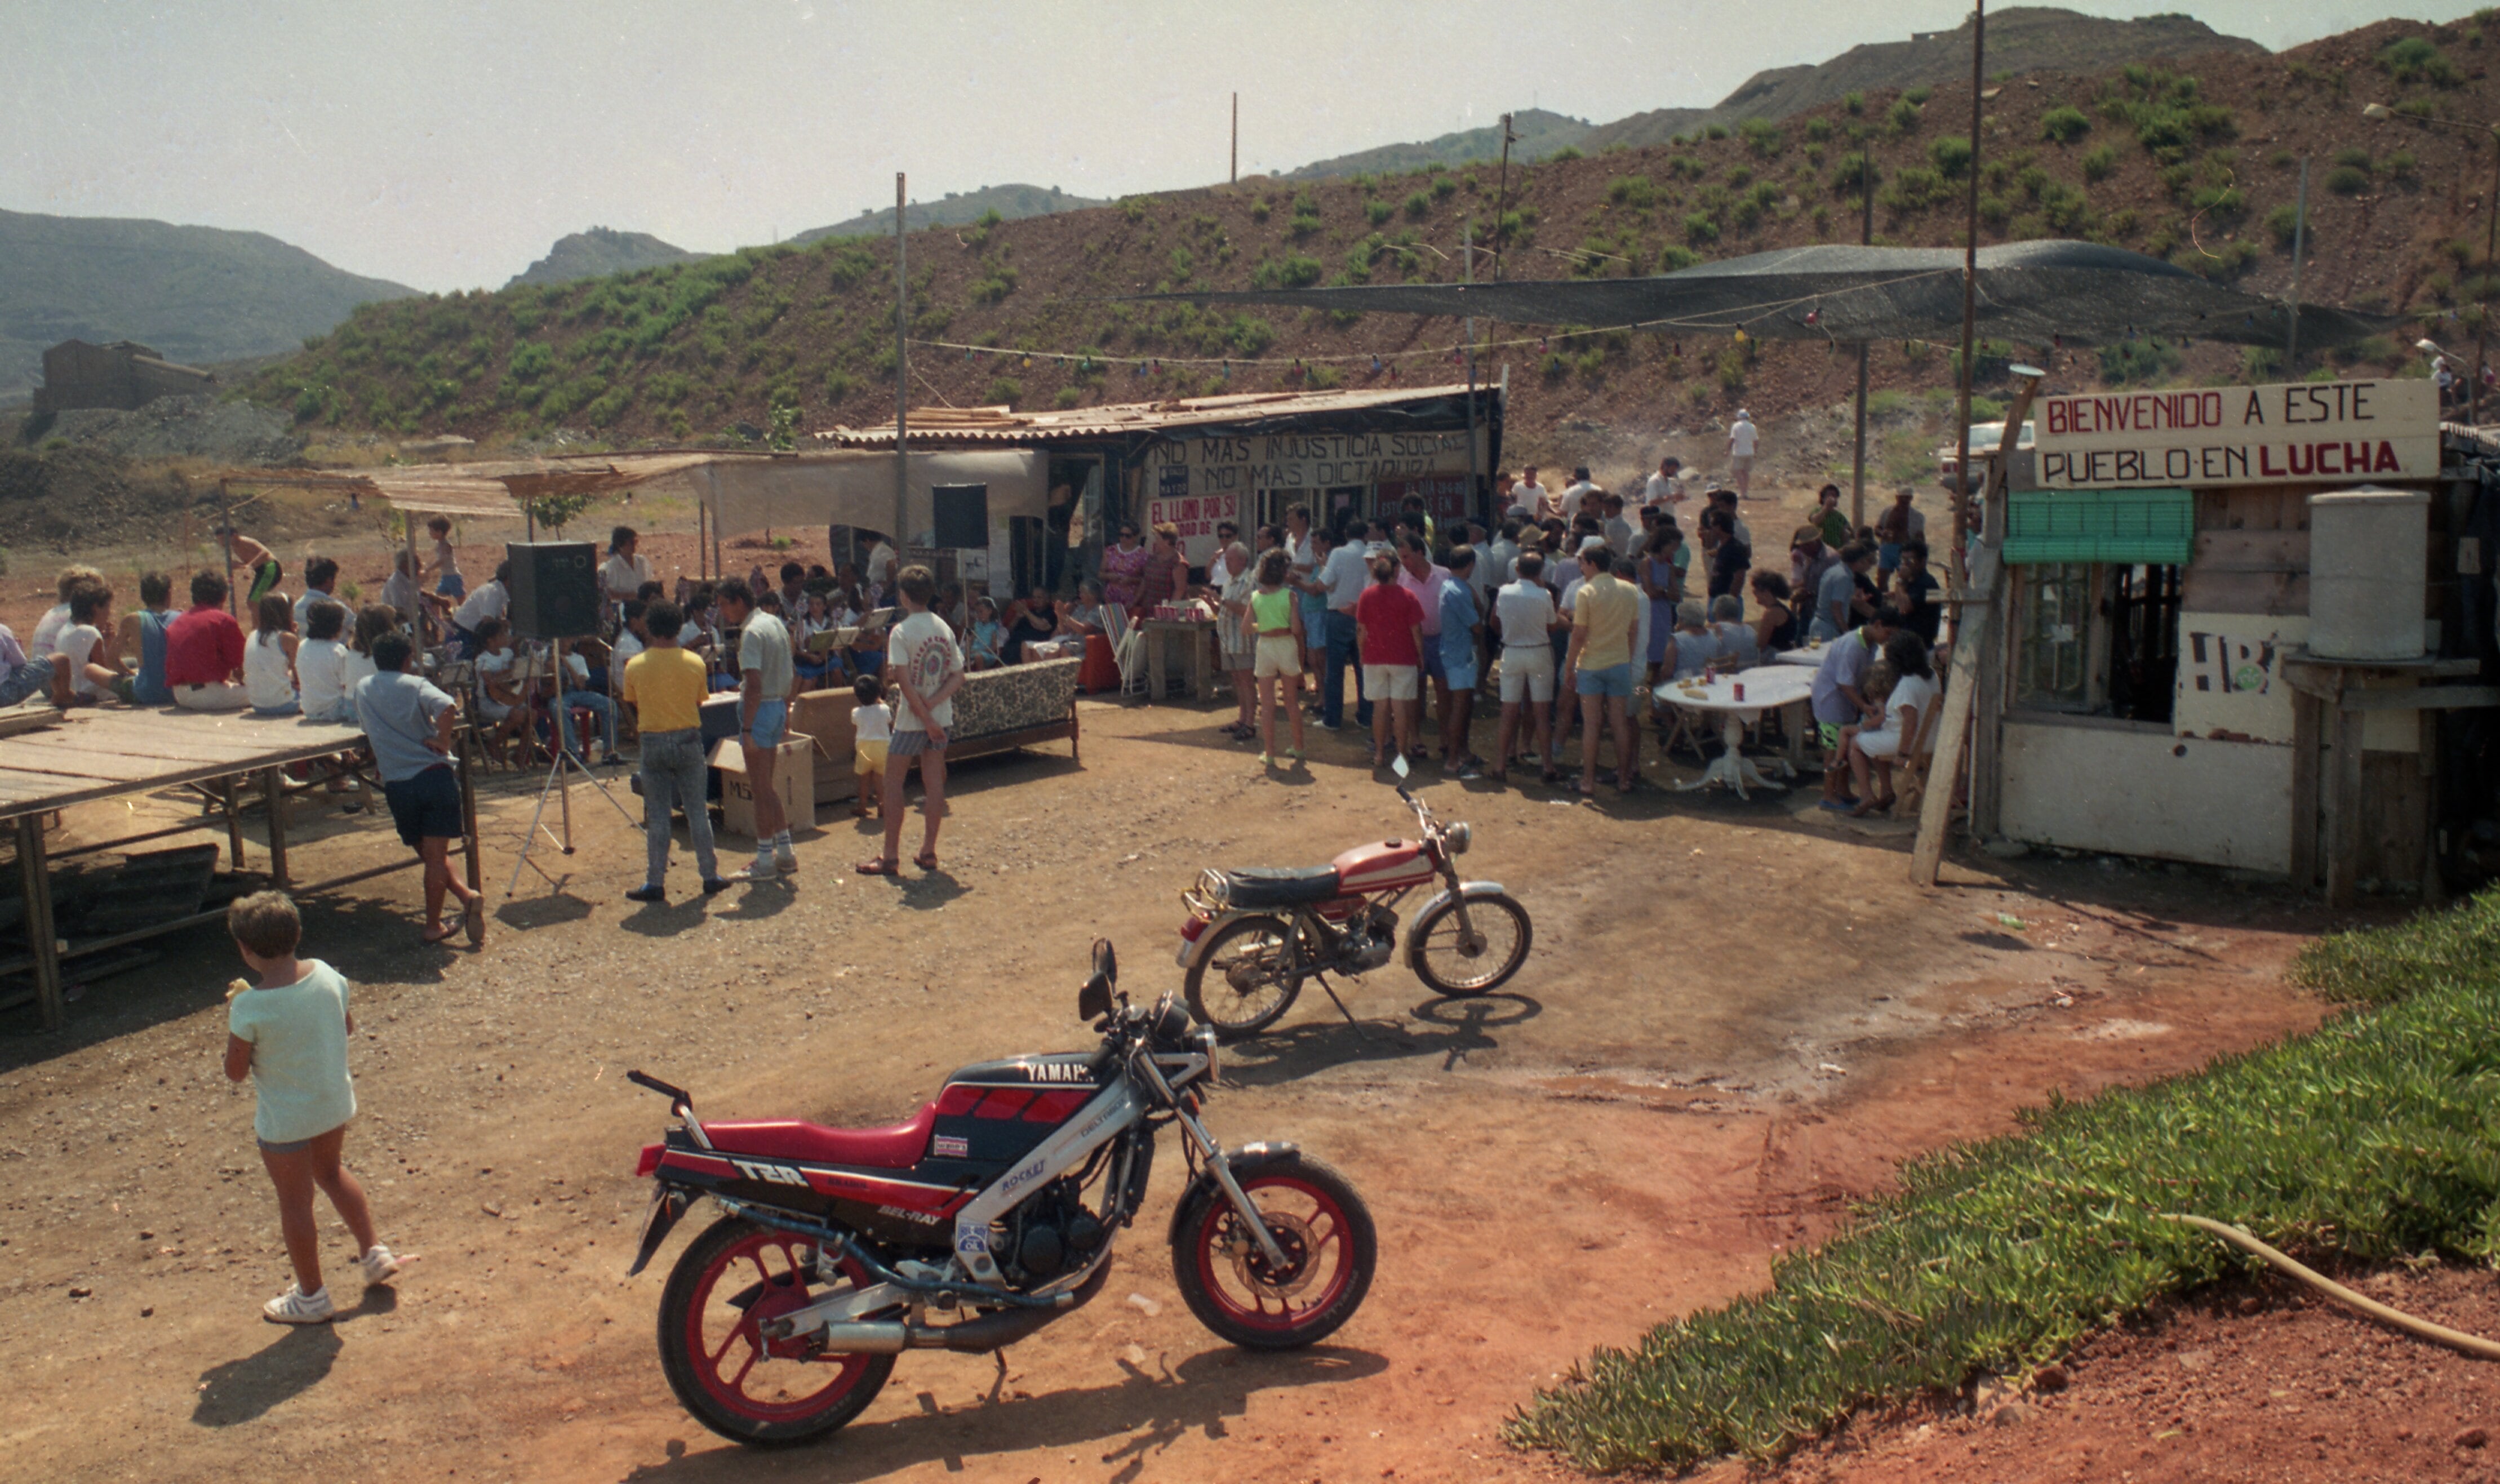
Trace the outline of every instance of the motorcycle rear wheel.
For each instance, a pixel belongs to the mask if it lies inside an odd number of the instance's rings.
[[[1295,924],[1270,914],[1252,914],[1234,918],[1221,926],[1187,973],[1184,995],[1195,1018],[1216,1031],[1219,1040],[1231,1042],[1259,1033],[1286,1013],[1297,1000],[1303,976]]]
[[[1234,1164],[1234,1177],[1288,1258],[1281,1270],[1268,1261],[1225,1193],[1208,1181],[1194,1189],[1176,1226],[1173,1258],[1175,1282],[1192,1312],[1216,1336],[1244,1348],[1278,1350],[1304,1347],[1331,1335],[1352,1317],[1366,1296],[1376,1266],[1376,1232],[1366,1206],[1345,1176],[1320,1161],[1296,1152]]]
[[[804,1443],[842,1427],[865,1410],[889,1378],[895,1356],[822,1353],[806,1340],[764,1340],[761,1323],[819,1301],[833,1285],[814,1283],[811,1241],[733,1216],[717,1221],[691,1243],[672,1270],[659,1306],[658,1339],[663,1372],[685,1410],[716,1434],[753,1447],[780,1447]],[[845,1258],[841,1268],[850,1286],[865,1286],[868,1274]]]
[[[1455,899],[1420,917],[1409,935],[1406,951],[1409,967],[1434,994],[1461,999],[1489,993],[1510,979],[1523,965],[1532,942],[1532,924],[1524,907],[1506,895],[1465,899],[1469,926],[1477,938],[1473,944],[1463,940]]]

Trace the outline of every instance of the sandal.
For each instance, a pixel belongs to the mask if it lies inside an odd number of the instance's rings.
[[[439,945],[450,940],[458,930],[447,926],[421,929],[419,939],[423,945]]]
[[[1561,775],[1556,769],[1548,767],[1540,770],[1540,781],[1547,785],[1555,785],[1561,783]]]
[[[856,874],[873,876],[880,875],[891,876],[899,874],[900,858],[882,858],[859,863],[854,867]]]
[[[482,947],[485,939],[486,921],[482,896],[472,896],[464,910],[464,928],[468,940],[473,947]]]
[[[939,867],[938,857],[934,852],[924,852],[914,857],[914,864],[925,872],[936,872]]]

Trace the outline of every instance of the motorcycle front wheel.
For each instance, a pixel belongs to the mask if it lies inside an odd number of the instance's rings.
[[[1195,1187],[1176,1226],[1173,1256],[1175,1282],[1191,1310],[1213,1334],[1236,1345],[1257,1349],[1292,1349],[1315,1343],[1350,1320],[1367,1294],[1376,1264],[1376,1235],[1367,1207],[1346,1178],[1326,1164],[1298,1153],[1236,1163],[1234,1176],[1283,1253],[1284,1265],[1272,1263],[1226,1194],[1210,1181]]]
[[[1298,997],[1303,975],[1294,924],[1274,915],[1251,914],[1224,923],[1188,972],[1184,986],[1185,998],[1195,1018],[1215,1030],[1220,1040],[1231,1041],[1256,1035],[1283,1015]]]
[[[1489,993],[1512,977],[1523,965],[1532,941],[1532,924],[1524,907],[1505,895],[1465,899],[1466,926],[1472,932],[1463,933],[1456,899],[1426,912],[1415,924],[1408,939],[1407,957],[1410,968],[1432,992],[1447,997],[1470,997]]]
[[[845,1257],[841,1283],[818,1282],[813,1242],[736,1217],[723,1217],[695,1239],[674,1267],[661,1300],[658,1338],[663,1371],[684,1408],[711,1431],[749,1446],[770,1447],[800,1444],[840,1428],[865,1410],[885,1383],[895,1363],[892,1355],[828,1354],[809,1338],[766,1340],[761,1326],[777,1316],[806,1306],[847,1286],[865,1286],[868,1274]]]

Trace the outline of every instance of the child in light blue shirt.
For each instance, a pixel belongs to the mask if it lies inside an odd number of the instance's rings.
[[[297,1280],[287,1292],[264,1305],[264,1317],[280,1325],[329,1322],[337,1310],[321,1277],[313,1192],[324,1193],[360,1244],[358,1265],[369,1286],[388,1282],[401,1263],[378,1238],[363,1189],[340,1162],[345,1128],[356,1108],[345,1050],[354,1031],[345,979],[320,960],[298,960],[301,921],[292,900],[280,892],[259,892],[237,900],[228,910],[228,927],[258,984],[236,979],[229,996],[229,1035],[224,1069],[231,1081],[252,1080],[258,1097],[254,1132],[279,1199],[283,1237]]]

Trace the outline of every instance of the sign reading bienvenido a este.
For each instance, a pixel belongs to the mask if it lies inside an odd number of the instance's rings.
[[[2042,397],[2034,411],[2037,484],[2048,489],[2209,486],[2436,478],[2441,455],[2437,387],[2427,379],[2374,379]]]

